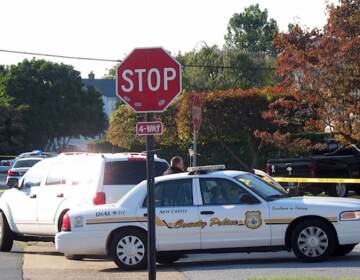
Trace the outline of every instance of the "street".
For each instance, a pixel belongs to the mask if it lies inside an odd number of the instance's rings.
[[[23,257],[22,246],[18,244],[16,244],[13,248],[12,252],[7,253],[1,252],[0,255],[0,279],[9,280],[14,280],[23,279],[22,276],[22,265]]]
[[[193,280],[212,279],[246,279],[260,277],[290,276],[295,277],[323,277],[332,278],[347,277],[353,279],[360,279],[360,246],[357,246],[353,252],[347,256],[318,263],[300,263],[292,254],[283,252],[275,253],[263,253],[245,254],[241,253],[221,254],[211,254],[191,255],[172,265],[157,265],[158,279],[171,279],[178,280],[189,279]],[[128,272],[119,270],[111,260],[95,259],[88,258],[81,261],[71,261],[66,259],[60,254],[56,252],[52,243],[38,242],[30,242],[24,248],[24,253],[18,244],[11,253],[0,253],[0,263],[1,279],[51,280],[60,279],[66,280],[71,279],[147,279],[147,271]]]

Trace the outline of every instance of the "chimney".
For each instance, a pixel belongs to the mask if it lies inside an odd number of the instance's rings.
[[[95,79],[95,75],[92,70],[88,75],[88,79],[90,80],[94,80]]]

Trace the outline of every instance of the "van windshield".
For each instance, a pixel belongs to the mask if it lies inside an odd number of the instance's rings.
[[[106,162],[105,165],[104,179],[103,184],[106,185],[135,185],[146,179],[146,161],[144,160],[138,161],[122,161]],[[164,171],[168,168],[167,163],[163,162],[155,162],[155,176],[162,176]]]

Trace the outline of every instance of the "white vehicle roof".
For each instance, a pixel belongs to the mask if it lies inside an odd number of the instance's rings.
[[[176,179],[184,179],[194,177],[199,177],[203,176],[210,177],[234,177],[246,174],[251,174],[248,172],[233,170],[221,170],[217,171],[210,171],[198,174],[197,173],[193,174],[189,172],[180,173],[156,177],[155,179],[155,183],[167,180]]]
[[[120,160],[129,160],[127,159],[132,158],[136,159],[137,158],[146,160],[146,153],[128,152],[124,153],[63,153],[58,156],[58,157],[65,158],[82,158],[97,157],[103,159],[107,161]],[[154,155],[154,159],[157,161],[161,161],[166,162],[166,160],[162,159],[161,159],[156,155]]]

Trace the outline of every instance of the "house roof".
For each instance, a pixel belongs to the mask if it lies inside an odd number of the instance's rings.
[[[86,86],[94,86],[103,96],[110,97],[116,97],[116,80],[102,79],[82,79],[83,84]]]

